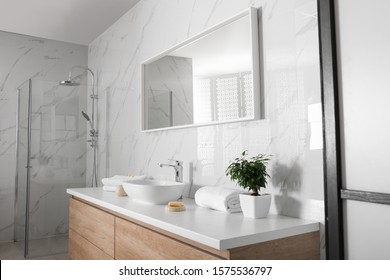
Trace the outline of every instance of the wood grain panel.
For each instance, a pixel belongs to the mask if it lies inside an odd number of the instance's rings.
[[[218,257],[181,242],[130,222],[120,218],[116,218],[115,249],[115,259],[139,260],[143,259],[160,260],[164,259],[175,260],[195,259],[199,260],[214,259],[221,259]]]
[[[69,227],[83,237],[112,257],[114,257],[114,244],[115,220],[114,216],[110,214],[91,206],[77,200],[70,198],[70,218]]]
[[[236,248],[230,249],[230,259],[258,259],[281,260],[290,260],[294,259],[301,260],[305,260],[320,259],[320,244],[319,231],[312,232],[289,237],[279,239]]]
[[[69,231],[69,242],[68,247],[69,255],[70,259],[77,260],[112,260],[113,258],[95,246],[87,240],[77,233],[71,229]]]

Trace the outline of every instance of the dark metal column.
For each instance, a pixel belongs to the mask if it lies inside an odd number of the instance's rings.
[[[323,121],[324,159],[324,180],[325,202],[326,249],[326,255],[327,259],[344,259],[343,221],[342,202],[340,192],[342,188],[340,137],[338,80],[337,67],[336,41],[335,24],[334,0],[317,0],[319,27],[320,60],[321,76],[321,90]]]

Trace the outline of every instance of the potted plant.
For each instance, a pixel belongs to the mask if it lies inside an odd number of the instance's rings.
[[[240,194],[240,203],[244,216],[254,218],[263,218],[267,216],[269,211],[271,200],[271,194],[261,194],[261,189],[266,188],[267,180],[270,177],[265,168],[270,158],[266,155],[262,154],[246,159],[247,151],[243,151],[241,155],[229,164],[226,170],[226,176],[230,176],[230,179],[235,182],[243,188],[251,192],[249,193]]]

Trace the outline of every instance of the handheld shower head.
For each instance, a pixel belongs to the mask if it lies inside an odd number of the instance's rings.
[[[88,121],[90,125],[92,130],[94,130],[94,127],[91,121],[89,116],[88,115],[88,114],[83,111],[81,111],[82,114],[84,118]]]
[[[81,112],[84,118],[88,121],[90,121],[90,119],[88,115],[83,111]]]

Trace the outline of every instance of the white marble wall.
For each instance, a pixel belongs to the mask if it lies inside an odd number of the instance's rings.
[[[273,155],[269,170],[272,175],[267,191],[273,194],[272,211],[285,215],[317,220],[323,223],[324,216],[323,169],[322,149],[312,143],[313,139],[321,139],[321,129],[311,129],[312,125],[309,119],[309,106],[320,103],[320,81],[316,0],[293,1],[287,0],[142,0],[89,46],[88,64],[97,74],[99,101],[99,127],[100,131],[99,154],[99,178],[116,174],[141,173],[163,178],[173,179],[173,170],[158,167],[157,162],[166,162],[169,157],[185,161],[186,182],[191,181],[188,174],[193,174],[193,187],[189,190],[192,195],[198,185],[235,185],[223,174],[229,162],[246,149],[250,154],[265,153]],[[263,19],[263,82],[265,101],[265,120],[147,133],[141,133],[141,92],[140,63],[184,40],[250,7],[262,7]],[[90,163],[88,173],[91,174]]]
[[[17,100],[16,89],[29,79],[57,82],[66,78],[69,70],[74,65],[87,65],[87,48],[83,46],[4,32],[0,31],[0,152],[0,241],[9,241],[13,240],[14,232],[14,208],[16,161],[15,153],[16,135],[16,108]],[[33,210],[37,213],[48,210],[48,205],[55,205],[56,201],[51,194],[45,196],[44,193],[34,193],[35,199],[32,203]],[[37,223],[33,225],[33,228],[59,228],[60,233],[63,231],[58,221],[54,221],[55,225],[50,226],[50,222],[54,216],[49,210],[46,220],[38,222],[43,226],[41,227]],[[51,234],[56,230],[38,230],[43,233]],[[66,197],[66,193],[59,193],[60,196]],[[82,137],[85,141],[85,128]],[[48,198],[44,201],[40,199]]]

